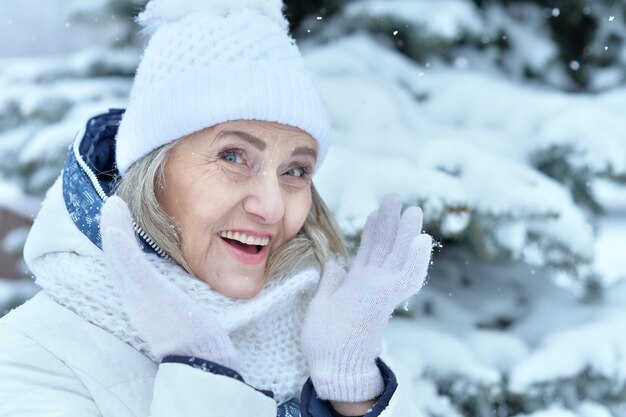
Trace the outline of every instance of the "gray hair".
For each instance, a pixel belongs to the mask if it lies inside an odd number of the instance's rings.
[[[116,189],[116,194],[126,202],[135,221],[147,234],[162,249],[176,262],[188,272],[192,272],[182,253],[180,233],[179,227],[162,208],[158,201],[158,196],[165,186],[164,169],[170,152],[179,141],[174,141],[153,151],[133,164],[121,178]],[[283,278],[305,264],[317,263],[321,270],[328,261],[335,261],[345,265],[349,256],[342,234],[331,213],[312,183],[311,187],[312,197],[311,208],[301,230],[290,240],[285,243],[270,255],[266,269],[266,277]]]

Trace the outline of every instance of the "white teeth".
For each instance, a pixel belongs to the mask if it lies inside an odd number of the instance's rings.
[[[270,238],[268,237],[255,237],[244,233],[229,231],[224,231],[219,233],[219,235],[228,239],[231,239],[239,241],[245,244],[252,245],[256,245],[265,246],[269,244]]]

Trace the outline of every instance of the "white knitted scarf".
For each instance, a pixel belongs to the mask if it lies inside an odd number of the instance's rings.
[[[188,296],[210,311],[228,332],[240,356],[241,373],[247,383],[256,388],[273,391],[276,401],[280,403],[299,396],[300,391],[309,374],[300,347],[300,329],[305,310],[319,282],[319,271],[311,266],[302,269],[297,273],[284,279],[270,279],[257,296],[248,300],[235,300],[213,290],[205,283],[189,275],[181,268],[154,255],[149,255],[150,262],[166,277],[186,292]],[[155,360],[147,343],[141,339],[129,321],[120,298],[108,277],[109,271],[103,258],[89,257],[67,252],[59,252],[49,254],[35,261],[32,267],[38,285],[51,297],[86,320],[107,331],[153,360]]]

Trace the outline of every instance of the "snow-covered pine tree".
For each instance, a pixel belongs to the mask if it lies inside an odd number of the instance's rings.
[[[476,3],[468,0],[384,0],[351,1],[328,17],[312,15],[298,27],[299,36],[313,44],[326,44],[317,52],[345,48],[347,57],[338,62],[318,58],[321,73],[339,72],[337,67],[346,62],[345,72],[366,72],[389,81],[405,96],[408,104],[421,116],[428,115],[428,119],[413,127],[417,136],[427,139],[432,122],[455,124],[454,132],[446,132],[445,136],[463,136],[463,129],[480,128],[482,135],[510,129],[503,138],[462,139],[463,146],[479,141],[492,153],[513,157],[548,187],[554,186],[571,194],[552,206],[545,194],[558,199],[559,192],[551,192],[535,187],[540,200],[529,208],[529,193],[523,186],[509,192],[524,196],[525,201],[497,212],[488,203],[485,210],[473,210],[475,215],[467,219],[464,229],[478,252],[489,258],[503,256],[521,260],[523,249],[509,247],[525,235],[527,243],[534,241],[538,250],[530,251],[526,259],[539,254],[538,263],[567,269],[573,274],[594,275],[580,266],[592,260],[583,250],[564,243],[563,236],[548,236],[556,231],[532,230],[532,220],[557,218],[565,205],[569,207],[569,221],[578,224],[579,239],[592,238],[583,225],[587,223],[580,208],[600,209],[590,185],[597,177],[624,183],[626,168],[621,132],[624,126],[622,121],[613,117],[621,98],[607,94],[597,99],[581,95],[572,100],[561,90],[586,87],[571,74],[583,67],[583,58],[571,59],[574,45],[558,43],[563,35],[555,21],[562,18],[568,22],[562,33],[584,28],[590,18],[598,25],[594,39],[604,39],[606,30],[600,30],[603,15],[619,29],[618,17],[625,11],[599,2],[561,9],[537,2],[512,2],[488,1]],[[443,212],[433,213],[431,221],[438,226],[440,237],[459,234],[447,231]],[[492,87],[493,94],[485,90],[483,74],[492,74],[501,80]],[[445,169],[446,163],[440,163],[438,170],[452,177],[463,176],[462,169]],[[408,60],[392,71],[382,65],[385,60],[402,60],[400,55]],[[459,72],[461,76],[432,80],[440,74],[437,68]],[[449,205],[448,211],[462,217],[463,209],[477,205]],[[519,89],[522,84],[531,84],[536,89],[525,92]],[[626,68],[621,62],[612,62],[611,70]],[[355,40],[355,51],[349,50],[346,39]],[[576,20],[577,13],[588,15],[587,20]],[[592,45],[582,50],[600,53]],[[485,105],[495,106],[492,112],[485,111]],[[599,135],[595,123],[604,127]],[[356,59],[362,60],[361,68],[357,68]],[[375,40],[372,52],[367,44]],[[519,227],[518,220],[531,227]],[[414,148],[417,140],[407,142]],[[364,129],[376,135],[377,130]],[[591,75],[594,68],[585,68]]]
[[[64,25],[88,25],[98,27],[108,39],[103,39],[100,46],[87,48],[61,56],[0,57],[0,181],[3,189],[1,205],[27,217],[36,214],[37,203],[58,175],[66,156],[68,147],[83,122],[91,115],[104,111],[109,107],[123,107],[125,102],[140,53],[140,42],[135,35],[137,31],[132,19],[143,2],[124,0],[105,0],[87,3],[79,1],[66,2],[64,8],[68,14]],[[6,238],[12,241],[2,246],[9,250],[22,247],[25,234],[21,234],[22,242],[16,242],[17,235],[9,233]]]

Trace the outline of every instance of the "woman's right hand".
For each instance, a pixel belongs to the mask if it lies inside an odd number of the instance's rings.
[[[336,263],[330,263],[326,267],[317,292],[308,307],[302,327],[301,342],[318,398],[331,400],[338,411],[364,412],[372,405],[369,401],[380,395],[384,387],[384,381],[376,361],[381,352],[383,332],[396,306],[420,290],[426,278],[432,250],[432,237],[422,232],[423,214],[419,207],[410,207],[402,213],[402,201],[398,194],[390,194],[384,198],[379,208],[370,214],[364,227],[360,246],[352,268],[348,271]]]
[[[179,288],[163,276],[152,266],[139,246],[135,234],[131,215],[125,202],[117,196],[107,198],[102,210],[101,229],[103,248],[113,283],[123,301],[124,307],[131,323],[137,330],[140,337],[149,344],[158,361],[169,355],[181,355],[201,358],[237,371],[238,367],[236,351],[227,333],[210,313],[194,302]]]

